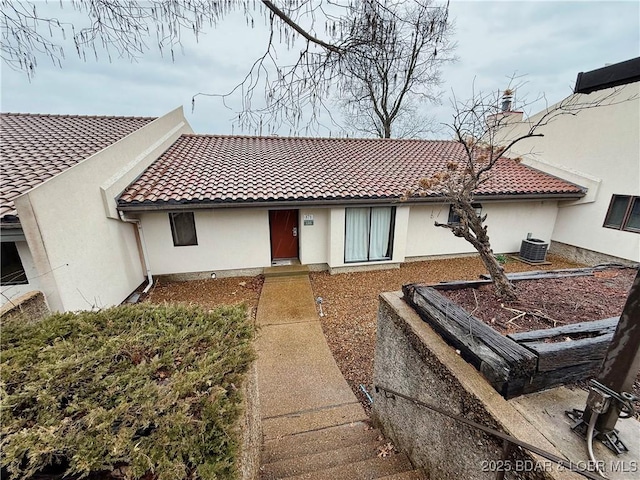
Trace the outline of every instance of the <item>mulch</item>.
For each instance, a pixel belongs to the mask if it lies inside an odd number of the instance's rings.
[[[220,305],[232,305],[243,303],[247,305],[254,320],[257,311],[257,307],[264,279],[262,275],[253,277],[235,277],[186,281],[169,281],[161,279],[155,283],[144,301],[158,304],[175,303],[190,305],[199,305],[210,310]]]
[[[529,331],[619,316],[623,309],[627,296],[636,274],[636,269],[610,269],[594,272],[594,276],[586,276],[539,280],[519,281],[514,283],[518,296],[518,301],[505,304],[497,298],[491,285],[485,285],[475,289],[470,288],[459,290],[440,291],[442,294],[504,335],[525,331]]]

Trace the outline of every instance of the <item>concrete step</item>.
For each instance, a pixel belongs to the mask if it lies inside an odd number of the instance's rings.
[[[359,462],[369,459],[376,458],[378,447],[382,445],[382,441],[375,440],[370,442],[356,444],[316,453],[312,453],[307,455],[278,461],[261,466],[261,480],[275,480],[328,469],[335,467]]]
[[[420,470],[416,469],[386,476],[380,478],[377,480],[429,480],[428,477]]]
[[[262,424],[264,440],[267,440],[329,427],[364,421],[368,418],[359,402],[355,402],[328,408],[319,409],[307,412],[268,418],[262,420]]]
[[[276,277],[297,276],[300,275],[308,275],[309,271],[308,265],[287,265],[267,267],[264,268],[263,271],[265,278]]]
[[[345,464],[322,470],[306,473],[291,477],[284,477],[290,480],[368,480],[377,479],[397,473],[413,470],[413,467],[405,454],[395,454],[387,457],[375,457],[357,462]]]
[[[266,464],[290,458],[297,458],[308,454],[322,452],[359,443],[365,443],[377,440],[381,435],[378,429],[373,429],[367,422],[355,422],[347,424],[320,429],[265,441],[261,455],[262,463]]]

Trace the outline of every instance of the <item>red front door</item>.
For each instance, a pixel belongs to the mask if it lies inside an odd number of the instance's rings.
[[[298,258],[298,210],[275,210],[269,211],[271,246],[272,259]]]

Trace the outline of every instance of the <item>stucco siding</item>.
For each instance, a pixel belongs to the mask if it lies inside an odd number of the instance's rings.
[[[557,212],[557,201],[532,201],[530,202],[495,202],[482,204],[482,213],[487,215],[488,232],[494,253],[519,252],[521,242],[530,232],[535,238],[550,241]],[[412,206],[409,217],[407,238],[406,257],[418,257],[440,255],[452,255],[476,252],[472,246],[462,238],[455,237],[448,229],[435,226],[433,222],[446,223],[448,218],[449,204],[435,204],[427,206]]]
[[[271,266],[269,219],[269,209],[231,208],[227,209],[201,209],[193,211],[198,244],[194,246],[174,246],[168,212],[145,212],[140,215],[149,255],[151,271],[155,275],[163,275],[257,269]],[[434,219],[445,223],[448,213],[448,205],[419,206],[397,205],[394,224],[392,259],[384,261],[344,263],[345,235],[345,207],[321,208],[305,208],[299,210],[299,255],[302,265],[326,264],[332,269],[392,266],[403,262],[409,257],[472,253],[474,249],[465,241],[455,237],[447,230],[433,226]],[[558,207],[555,201],[489,203],[483,206],[483,213],[487,213],[492,244],[496,252],[518,252],[521,240],[530,233],[549,242]],[[304,215],[313,215],[313,225],[304,225]]]
[[[140,216],[149,255],[149,260],[152,274],[157,275],[239,269],[268,267],[271,261],[270,254],[269,220],[268,209],[233,209],[195,210],[194,215],[198,245],[192,246],[174,246],[169,219],[169,214],[165,212],[144,213]]]
[[[594,251],[636,262],[640,262],[640,234],[603,227],[603,223],[609,206],[610,199],[612,194],[608,194],[608,199],[585,205],[567,206],[559,209],[557,221],[553,232],[552,239],[559,242]],[[627,194],[640,196],[640,192],[616,191],[615,194]]]
[[[182,133],[192,132],[180,108],[151,123],[17,198],[15,202],[23,229],[33,255],[39,277],[46,280],[44,291],[52,311],[64,311],[106,307],[122,302],[144,279],[134,226],[108,217],[108,212],[115,203],[115,198],[105,197],[105,181],[110,186],[117,184],[117,175],[137,176]],[[165,137],[165,141],[158,144],[157,139]]]
[[[602,227],[612,194],[640,195],[640,82],[620,88],[611,105],[581,110],[577,115],[560,116],[538,131],[545,136],[532,138],[517,145],[513,152],[523,156],[524,162],[539,169],[589,187],[590,191],[584,200],[561,205],[552,237],[555,241],[635,261],[640,261],[640,234],[610,229]],[[512,138],[540,118],[541,112],[518,125],[506,127],[502,133],[506,138]],[[586,95],[582,94],[570,97],[579,102],[593,102],[612,93],[612,88]],[[586,178],[581,182],[580,173]]]
[[[300,260],[302,264],[327,264],[329,259],[328,252],[329,225],[330,215],[329,209],[319,209],[301,209],[299,213],[299,240]],[[304,219],[305,215],[309,215],[313,216],[313,225],[304,225]]]

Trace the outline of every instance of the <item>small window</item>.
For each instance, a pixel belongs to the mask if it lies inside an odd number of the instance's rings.
[[[613,195],[604,222],[603,227],[632,232],[640,233],[640,197],[636,196],[622,195]]]
[[[198,245],[197,240],[194,213],[192,212],[181,212],[179,213],[169,213],[170,222],[174,246],[187,246]]]
[[[15,242],[1,242],[1,285],[12,285],[27,284],[28,282],[17,248]]]
[[[454,212],[453,205],[450,205],[448,219],[448,224],[452,225],[456,225],[460,223],[460,219],[459,215]],[[482,205],[479,203],[473,203],[472,206],[479,218],[482,214]]]

